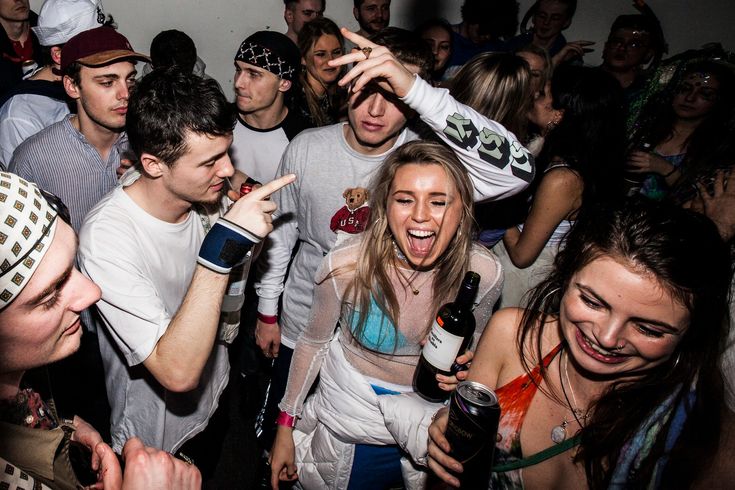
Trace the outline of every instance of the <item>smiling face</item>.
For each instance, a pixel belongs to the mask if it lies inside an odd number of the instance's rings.
[[[310,82],[315,82],[325,86],[335,83],[340,73],[339,68],[327,66],[328,61],[337,58],[343,54],[342,46],[336,36],[327,34],[320,36],[304,57],[302,61],[306,68],[308,78]]]
[[[80,84],[75,84],[70,77],[64,77],[64,85],[68,95],[77,101],[78,116],[82,120],[88,121],[100,128],[116,132],[122,131],[125,127],[129,95],[129,91],[135,83],[136,71],[133,62],[123,61],[106,66],[93,68],[82,66],[79,75]]]
[[[712,110],[717,102],[720,85],[719,80],[715,77],[708,73],[691,73],[682,80],[674,97],[672,103],[672,107],[677,117],[688,120],[700,120],[706,117]]]
[[[0,373],[19,372],[54,362],[69,356],[79,348],[82,330],[79,314],[98,300],[101,294],[100,289],[74,267],[77,244],[77,236],[69,225],[57,219],[56,230],[48,251],[44,256],[29,282],[14,301],[0,313]]]
[[[434,59],[433,72],[439,72],[446,65],[451,53],[451,34],[445,29],[439,26],[434,26],[427,29],[422,33],[421,37],[429,46],[432,52]]]
[[[647,371],[669,360],[689,325],[690,318],[689,311],[666,290],[652,274],[626,261],[620,262],[607,255],[595,259],[574,274],[561,301],[559,321],[562,336],[568,342],[570,354],[581,371],[604,378],[617,378]]]
[[[166,189],[174,200],[190,204],[199,203],[217,203],[222,196],[225,188],[225,179],[234,174],[234,169],[228,154],[228,150],[232,140],[232,136],[213,136],[195,133],[188,131],[185,138],[187,150],[172,166],[161,164],[161,176]]]
[[[462,218],[462,203],[457,189],[440,164],[417,164],[413,163],[403,165],[397,169],[391,185],[386,212],[388,225],[396,243],[405,256],[409,264],[416,268],[427,268],[433,266],[446,250],[457,231]]]

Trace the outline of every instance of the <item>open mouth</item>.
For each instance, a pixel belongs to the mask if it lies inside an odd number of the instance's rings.
[[[584,352],[594,359],[607,364],[616,364],[624,362],[628,356],[620,353],[612,352],[602,348],[595,343],[588,337],[584,335],[580,329],[577,329],[576,334],[576,339],[579,345]]]
[[[409,249],[410,249],[412,255],[419,257],[425,257],[429,255],[433,247],[436,237],[436,232],[428,230],[408,230],[407,232]]]

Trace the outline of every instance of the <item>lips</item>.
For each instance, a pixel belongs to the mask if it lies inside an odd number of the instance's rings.
[[[224,181],[221,181],[220,183],[210,186],[210,190],[211,189],[215,191],[219,191],[222,190],[224,185]]]
[[[80,318],[77,318],[77,320],[69,326],[63,331],[63,335],[72,335],[76,333],[81,329],[81,322]]]
[[[113,109],[113,111],[117,113],[122,115],[126,115],[128,108],[129,107],[125,106],[123,107],[118,107]]]
[[[588,337],[584,335],[580,329],[577,329],[575,334],[577,343],[582,350],[589,356],[602,363],[609,364],[617,364],[627,361],[628,356],[607,351],[591,341]]]
[[[378,123],[366,121],[362,121],[361,124],[364,129],[370,132],[377,132],[383,129],[383,125]]]

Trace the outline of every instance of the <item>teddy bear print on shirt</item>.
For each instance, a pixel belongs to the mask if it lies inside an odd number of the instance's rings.
[[[331,230],[337,234],[336,246],[350,235],[359,234],[365,230],[370,214],[370,209],[367,203],[368,197],[368,190],[362,187],[348,188],[342,193],[347,205],[339,209],[331,219],[330,226]]]

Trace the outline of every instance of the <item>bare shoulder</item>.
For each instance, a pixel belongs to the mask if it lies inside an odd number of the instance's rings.
[[[560,190],[581,190],[583,186],[583,180],[580,174],[576,171],[569,167],[556,167],[546,172],[541,181],[539,189]]]
[[[515,365],[518,357],[518,351],[516,338],[523,314],[523,310],[516,308],[504,308],[493,314],[479,341],[468,377],[468,379],[480,382],[494,390],[497,386],[500,373],[510,365]]]

